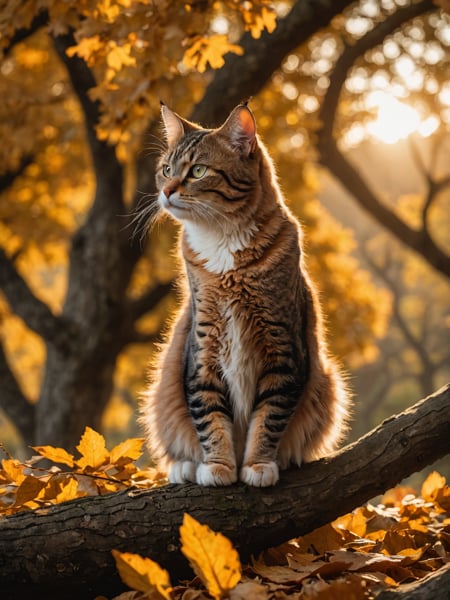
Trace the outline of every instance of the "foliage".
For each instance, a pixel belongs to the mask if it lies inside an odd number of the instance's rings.
[[[386,493],[379,504],[367,504],[306,535],[265,551],[248,565],[242,565],[237,552],[227,538],[185,514],[180,530],[181,550],[189,561],[197,577],[191,582],[173,587],[168,573],[150,558],[115,550],[113,554],[121,578],[133,591],[120,596],[121,600],[200,600],[209,598],[239,600],[249,597],[262,600],[270,598],[276,592],[278,598],[373,598],[381,589],[398,586],[407,581],[419,580],[450,560],[450,489],[444,477],[433,471],[422,484],[420,496],[416,496],[411,488],[399,487]],[[61,448],[47,446],[33,447],[38,456],[24,463],[10,457],[2,461],[0,473],[0,513],[9,515],[26,510],[32,510],[90,495],[104,494],[131,487],[149,488],[166,482],[163,475],[153,470],[140,470],[135,463],[142,454],[142,439],[128,439],[108,451],[103,436],[87,427],[78,445],[78,458]],[[38,466],[43,459],[52,462],[53,466]]]
[[[164,476],[154,470],[140,470],[134,462],[141,457],[144,440],[140,438],[128,439],[120,443],[109,451],[106,447],[104,436],[87,426],[77,448],[80,456],[78,458],[64,449],[50,446],[36,446],[32,449],[38,454],[26,462],[22,462],[10,456],[2,461],[0,473],[0,512],[7,515],[26,510],[30,510],[86,496],[99,495],[122,490],[131,486],[148,487],[165,482]],[[38,464],[44,459],[54,464],[42,467]]]
[[[171,588],[167,572],[161,569],[151,559],[113,551],[123,581],[143,594],[126,593],[118,597],[122,600],[154,599],[205,600],[211,596],[216,599],[227,598],[234,600],[249,598],[260,600],[276,597],[281,599],[336,598],[366,599],[375,597],[384,588],[396,588],[404,582],[418,580],[443,566],[450,559],[450,489],[442,476],[433,471],[423,483],[420,497],[414,495],[410,488],[396,488],[386,493],[378,505],[368,504],[306,535],[264,552],[249,565],[241,566],[236,552],[224,535],[215,533],[186,514],[180,530],[182,549],[198,577],[188,584]]]

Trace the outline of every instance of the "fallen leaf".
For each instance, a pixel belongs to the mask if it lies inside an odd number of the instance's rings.
[[[189,515],[185,513],[180,532],[182,545],[181,550],[188,559],[193,569],[206,586],[208,591],[215,599],[219,599],[236,586],[241,578],[241,567],[239,557],[228,538],[219,533],[214,532],[207,526],[199,523]]]
[[[136,554],[128,553],[122,553],[116,550],[112,550],[118,571],[123,582],[127,584],[130,588],[143,592],[149,592],[156,590],[161,598],[167,600],[171,600],[171,593],[172,589],[168,572],[162,568],[155,562],[148,558],[142,557]]]
[[[421,489],[421,495],[425,501],[434,501],[438,491],[444,487],[446,483],[446,479],[436,471],[432,471],[428,476],[423,483]]]

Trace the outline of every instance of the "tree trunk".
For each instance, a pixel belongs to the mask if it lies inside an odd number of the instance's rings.
[[[203,488],[193,484],[167,486],[152,490],[128,490],[106,496],[85,498],[43,510],[11,516],[0,521],[0,587],[8,586],[9,598],[19,597],[22,592],[45,593],[47,598],[60,586],[66,598],[70,590],[78,590],[78,598],[86,597],[86,589],[105,594],[109,585],[116,585],[116,574],[110,550],[115,549],[148,555],[171,571],[173,579],[190,575],[186,562],[180,553],[179,528],[185,512],[229,537],[237,547],[243,561],[262,550],[310,531],[349,511],[396,484],[408,475],[425,467],[450,451],[450,385],[404,412],[387,420],[361,439],[329,457],[282,474],[281,481],[273,488],[258,489],[239,484],[225,488]]]

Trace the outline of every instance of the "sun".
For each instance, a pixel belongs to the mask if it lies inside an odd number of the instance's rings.
[[[378,112],[375,120],[368,122],[366,126],[367,131],[371,137],[388,144],[393,144],[407,137],[414,132],[419,131],[422,123],[421,118],[417,110],[407,104],[403,103],[393,96],[381,91],[377,91],[369,94],[366,102],[368,109],[374,109]]]

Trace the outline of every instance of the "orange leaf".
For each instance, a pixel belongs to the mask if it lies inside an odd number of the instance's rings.
[[[421,496],[427,501],[434,501],[435,498],[440,489],[444,488],[446,481],[445,477],[441,476],[437,471],[432,471],[434,472],[430,473],[423,483],[421,490]]]
[[[113,448],[110,453],[110,462],[115,465],[120,464],[121,466],[125,462],[130,462],[138,459],[142,454],[142,447],[145,440],[142,438],[131,438],[133,439],[128,439],[120,443]]]
[[[77,448],[82,456],[77,462],[78,466],[84,469],[96,470],[103,465],[109,460],[109,454],[106,448],[104,437],[99,433],[87,426]]]
[[[70,467],[74,467],[74,458],[72,454],[70,454],[64,449],[51,446],[33,446],[32,449],[36,451],[40,455],[45,458],[55,463],[60,464],[64,464]]]
[[[131,588],[145,593],[154,590],[158,592],[160,598],[167,600],[171,600],[171,593],[172,589],[168,572],[162,568],[155,562],[148,558],[142,557],[136,554],[128,553],[122,553],[116,550],[112,550],[113,555],[122,581]]]
[[[23,465],[16,459],[6,459],[2,461],[2,468],[6,475],[10,481],[20,485],[25,478],[23,471]]]
[[[78,498],[79,497],[78,490],[78,480],[74,477],[70,477],[67,482],[64,482],[61,484],[59,493],[56,495],[55,500],[56,503],[60,503]]]
[[[17,490],[16,495],[15,506],[21,506],[28,502],[35,500],[43,488],[45,488],[48,482],[44,482],[37,478],[33,476],[29,475],[24,479]]]
[[[211,530],[208,526],[200,524],[186,513],[180,531],[182,546],[181,550],[188,559],[195,572],[205,584],[209,593],[217,600],[221,598],[237,585],[241,578],[241,566],[238,554],[227,537]]]

